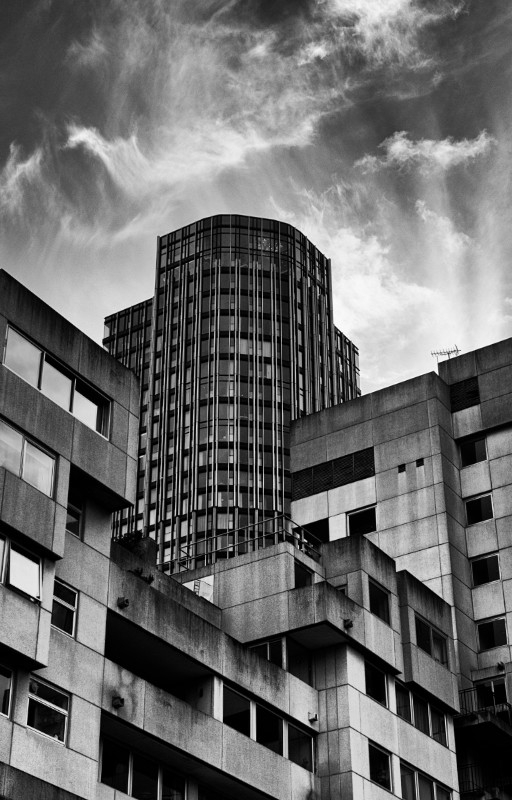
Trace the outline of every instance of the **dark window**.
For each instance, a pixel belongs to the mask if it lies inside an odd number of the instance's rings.
[[[445,787],[435,782],[432,778],[401,762],[400,764],[401,782],[401,797],[405,800],[450,800],[451,796],[451,791]]]
[[[162,800],[183,800],[185,797],[185,780],[180,776],[175,774],[164,768],[162,771]]]
[[[66,740],[69,705],[69,696],[49,685],[31,677],[29,683],[29,696],[27,725],[35,730],[61,742]]]
[[[12,690],[12,672],[4,667],[0,665],[0,714],[7,716],[9,716]]]
[[[389,624],[390,620],[389,605],[389,593],[383,588],[371,580],[369,580],[369,599],[370,611],[384,621]]]
[[[397,715],[408,722],[412,722],[410,694],[408,689],[400,683],[395,682],[395,688],[397,711]]]
[[[406,471],[406,464],[402,464],[398,465],[398,473],[405,473]]]
[[[387,790],[391,790],[390,754],[384,750],[370,742],[368,743],[369,757],[369,763],[370,779]]]
[[[139,800],[157,800],[158,792],[158,765],[154,762],[134,752],[132,766],[132,784],[131,795]]]
[[[416,460],[416,467],[418,468],[424,466],[424,458],[420,458]]]
[[[460,449],[461,467],[466,467],[473,464],[486,460],[487,456],[486,449],[486,441],[484,436],[479,438],[473,439],[460,442]]]
[[[107,739],[103,740],[102,749],[101,782],[115,789],[117,789],[126,793],[128,789],[129,759],[129,750],[122,745]]]
[[[500,578],[499,563],[499,558],[497,554],[487,556],[472,561],[471,563],[473,582],[474,587],[497,580]]]
[[[287,671],[296,677],[310,685],[313,685],[312,662],[311,652],[290,638],[287,638],[286,644],[287,652],[286,662],[287,666]]]
[[[432,656],[435,660],[444,665],[448,664],[446,637],[431,627],[429,624],[417,617],[415,618],[416,636],[416,642],[418,647]]]
[[[283,734],[283,722],[276,714],[258,705],[256,707],[256,741],[275,752],[282,755],[283,750],[282,746]]]
[[[429,714],[428,703],[420,697],[416,695],[413,695],[414,724],[414,726],[427,735],[430,735]]]
[[[348,516],[348,529],[350,535],[361,535],[376,531],[376,519],[375,506],[350,513]]]
[[[78,592],[57,579],[54,580],[54,591],[51,624],[71,636],[73,636],[75,631],[75,622]]]
[[[223,722],[246,736],[250,736],[250,701],[241,695],[224,686],[223,691]]]
[[[313,573],[308,569],[304,565],[297,561],[294,561],[294,588],[301,588],[311,586],[313,581],[312,580]]]
[[[261,657],[282,668],[282,642],[281,638],[276,639],[250,646],[250,649]]]
[[[439,709],[431,705],[430,707],[431,723],[431,736],[438,742],[446,746],[447,744],[446,729],[445,714]]]
[[[404,800],[416,800],[415,774],[413,770],[403,764],[400,765],[401,779],[401,795]]]
[[[384,672],[365,660],[365,674],[366,694],[378,702],[385,706],[387,705],[386,680],[386,676]]]
[[[313,739],[309,734],[301,730],[288,722],[288,758],[295,763],[307,770],[313,771]]]
[[[491,707],[507,703],[507,698],[506,687],[504,678],[498,678],[478,684],[476,685],[477,707],[479,709]]]
[[[504,618],[499,618],[477,624],[478,631],[480,651],[485,651],[503,645],[507,644],[506,622]]]
[[[372,477],[375,473],[373,448],[366,449],[352,453],[316,466],[295,472],[293,476],[292,499],[296,500],[316,493],[348,484],[368,477]]]
[[[467,524],[470,525],[489,519],[493,517],[493,511],[491,495],[489,494],[466,501],[466,506]]]

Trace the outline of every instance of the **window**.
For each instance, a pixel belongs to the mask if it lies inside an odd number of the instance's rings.
[[[447,744],[445,715],[443,711],[415,692],[412,691],[396,680],[395,687],[397,710],[397,715],[411,724],[443,745]]]
[[[280,667],[283,667],[282,648],[282,639],[278,638],[250,646],[250,649],[261,657]]]
[[[369,579],[369,601],[370,611],[389,625],[390,620],[389,605],[389,592],[375,582]]]
[[[486,460],[487,456],[486,447],[486,440],[484,436],[461,442],[459,446],[460,450],[461,467],[463,468],[482,461]]]
[[[419,468],[424,466],[424,458],[420,458],[416,460],[416,467]]]
[[[285,720],[274,712],[224,685],[223,690],[223,722],[231,727],[256,741],[276,753],[292,760],[310,771],[314,770],[313,747],[313,737],[310,733]]]
[[[70,636],[74,637],[78,592],[58,579],[54,580],[54,591],[51,624]]]
[[[368,743],[370,780],[371,780],[391,792],[391,780],[390,757],[390,753],[369,741]]]
[[[465,502],[466,507],[467,525],[471,525],[489,519],[493,517],[493,511],[491,495],[487,494],[479,497],[468,500]]]
[[[398,465],[398,473],[405,473],[406,471],[406,465],[405,463],[403,464]]]
[[[472,575],[474,587],[500,579],[499,560],[498,554],[493,554],[476,559],[471,562]]]
[[[100,782],[140,800],[185,800],[185,778],[173,772],[166,767],[138,752],[133,752],[125,745],[109,739],[103,739],[101,747],[101,763]]]
[[[431,778],[410,766],[400,762],[401,785],[401,797],[405,800],[451,800],[451,791],[446,787],[436,782]]]
[[[41,596],[41,563],[39,558],[20,547],[15,543],[0,535],[0,582],[27,595],[34,600],[39,600]]]
[[[477,624],[480,651],[485,651],[503,645],[507,645],[507,638],[505,618],[497,618],[482,622]]]
[[[4,364],[26,381],[35,387],[61,407],[70,412],[78,419],[89,427],[104,435],[107,435],[109,402],[59,364],[53,358],[9,326],[4,358]]]
[[[0,665],[0,715],[9,716],[10,712],[12,689],[12,672],[8,669]]]
[[[55,459],[28,439],[22,434],[4,422],[0,419],[0,466],[11,472],[26,481],[40,491],[51,497],[53,490]]]
[[[387,707],[386,675],[384,672],[367,661],[365,661],[365,674],[366,694],[381,704]]]
[[[304,566],[301,562],[295,561],[294,564],[294,588],[303,588],[312,585],[313,579],[313,574],[311,570]]]
[[[437,661],[444,665],[448,665],[447,648],[447,641],[445,636],[437,631],[428,623],[418,617],[415,618],[416,626],[416,642],[418,647],[430,655]]]
[[[496,678],[475,685],[477,705],[477,709],[482,709],[502,705],[507,703],[507,698],[505,678]]]
[[[66,739],[69,709],[69,696],[46,683],[31,677],[29,683],[29,699],[27,725],[41,733],[60,742],[65,743]]]
[[[363,535],[372,532],[376,530],[376,517],[375,506],[352,512],[348,514],[348,529],[349,535]]]

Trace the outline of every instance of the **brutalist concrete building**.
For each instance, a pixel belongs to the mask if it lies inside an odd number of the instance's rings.
[[[300,419],[293,426],[291,443],[292,515],[254,521],[249,536],[234,532],[210,564],[184,558],[172,577],[157,568],[157,545],[151,537],[131,536],[112,543],[110,518],[136,500],[139,384],[135,376],[5,273],[0,271],[0,665],[0,797],[6,800],[270,800],[382,800],[391,796],[413,800],[456,800],[460,797],[508,798],[511,792],[506,759],[512,734],[507,697],[511,663],[509,647],[510,499],[512,340],[445,363],[440,371]]]

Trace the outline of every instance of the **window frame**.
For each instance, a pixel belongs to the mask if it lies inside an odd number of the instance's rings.
[[[3,702],[3,697],[0,697],[0,715],[10,719],[12,708],[13,697],[14,683],[14,674],[12,669],[8,667],[3,664],[0,664],[0,676],[3,672],[3,677],[9,680],[8,696],[7,701],[7,710],[2,712]]]
[[[76,419],[108,440],[110,435],[111,409],[111,400],[105,395],[56,359],[46,350],[34,342],[27,336],[12,325],[8,324],[6,330],[2,359],[2,364],[8,369],[27,383],[35,388],[61,408],[69,413]],[[39,352],[39,363],[37,379],[35,383],[22,376],[14,367],[7,363],[9,336],[11,330],[18,336],[27,342],[32,347]],[[69,400],[66,407],[56,399],[52,398],[49,392],[43,390],[43,385],[45,373],[45,364],[70,381]],[[96,422],[94,427],[87,422],[74,410],[76,394],[93,404],[96,408]]]
[[[484,586],[497,581],[501,580],[501,569],[500,565],[499,552],[494,552],[488,554],[480,555],[474,558],[470,559],[471,572],[472,584],[472,588],[476,588],[480,586]],[[478,582],[475,582],[475,577],[473,567],[473,565],[491,559],[496,559],[498,575],[498,577]]]
[[[368,751],[369,773],[369,780],[384,789],[392,793],[393,791],[393,778],[392,773],[391,752],[387,750],[368,738]],[[371,776],[372,771],[371,758],[370,754],[372,749],[387,757],[388,770],[388,785],[386,785]]]
[[[133,793],[134,758],[139,757],[151,762],[155,765],[157,772],[157,799],[161,800],[162,796],[164,776],[166,771],[179,779],[183,781],[182,796],[183,800],[187,797],[189,777],[167,766],[163,761],[156,759],[142,751],[133,748],[128,744],[108,736],[101,735],[100,744],[100,756],[98,766],[98,782],[110,787],[115,791],[124,793],[131,797],[135,797]],[[127,751],[128,759],[126,779],[126,789],[111,787],[111,784],[102,782],[102,777],[104,757],[104,747],[106,741]]]
[[[450,661],[448,643],[448,636],[438,629],[427,620],[415,613],[415,624],[416,646],[431,657],[435,661],[445,667],[449,668]],[[417,631],[418,622],[424,625],[428,628],[429,632],[430,650],[427,650],[418,643],[418,635]],[[445,660],[441,660],[434,655],[435,649],[434,643],[436,638],[443,642],[445,656]]]
[[[464,469],[475,464],[488,460],[487,439],[485,435],[480,435],[478,436],[473,436],[467,439],[460,441],[459,444],[460,468]],[[480,442],[483,442],[484,456],[483,458],[475,458],[475,460],[469,460],[464,456],[463,449],[464,448],[469,445],[473,445]]]
[[[490,519],[494,519],[494,509],[492,495],[492,491],[486,492],[464,499],[466,519],[466,527],[468,527],[485,522]],[[475,520],[470,522],[469,519],[468,509],[468,505],[477,502],[485,498],[490,498],[491,515],[487,517],[483,517],[482,519]]]
[[[0,552],[0,584],[16,592],[29,599],[33,602],[40,603],[42,598],[43,559],[26,548],[14,541],[0,530],[0,541],[4,541],[4,547],[2,552]],[[12,581],[11,574],[11,556],[13,548],[15,552],[30,561],[38,564],[38,590],[37,594],[30,593]]]
[[[365,659],[365,694],[383,707],[388,708],[389,706],[389,700],[388,677],[386,672],[367,659]],[[384,690],[384,700],[379,699],[378,697],[368,691],[369,685],[369,678],[377,677],[377,675],[381,676]],[[374,675],[372,676],[368,674],[373,671]]]
[[[433,787],[433,794],[434,800],[438,800],[438,788],[447,793],[449,800],[452,800],[453,796],[453,789],[437,781],[429,775],[418,769],[409,763],[400,759],[400,796],[404,799],[402,779],[402,770],[406,770],[410,773],[412,773],[414,784],[413,788],[414,794],[413,798],[410,800],[419,800],[420,796],[419,791],[419,781],[420,777],[425,779],[431,782]]]
[[[27,714],[27,727],[50,740],[55,741],[62,745],[67,746],[69,730],[69,723],[71,703],[71,695],[58,687],[42,679],[31,674],[29,677]],[[31,702],[47,707],[60,714],[64,717],[64,733],[62,739],[50,735],[30,724],[29,723],[30,706]],[[65,709],[47,700],[40,697],[31,690],[31,684],[32,682],[49,688],[66,699],[67,703],[67,708]]]
[[[356,509],[347,512],[347,536],[361,536],[369,534],[377,531],[376,504],[370,504],[370,505]],[[351,530],[351,520],[368,512],[373,510],[375,521],[375,527],[370,530],[361,533]]]
[[[6,466],[0,465],[0,467],[11,473],[48,497],[53,498],[55,490],[55,486],[57,458],[51,451],[35,442],[32,438],[28,436],[22,431],[15,427],[4,419],[0,417],[0,424],[13,431],[21,438],[21,447],[19,455],[19,468],[17,472]],[[47,492],[37,486],[25,477],[25,470],[27,455],[27,446],[32,447],[47,456],[52,462],[51,475],[49,481],[51,491]]]
[[[412,690],[405,684],[401,681],[395,679],[395,691],[396,713],[398,717],[443,746],[448,747],[448,738],[446,718],[446,714],[440,706],[432,703],[429,699]],[[416,713],[415,698],[426,704],[428,709],[428,732],[424,730],[417,724]],[[408,707],[409,713],[408,718],[399,712],[398,697],[397,688],[408,695]],[[443,720],[443,732],[440,738],[435,735],[433,717],[434,712],[438,714]]]
[[[51,627],[72,638],[75,638],[76,632],[78,613],[78,605],[79,593],[76,589],[55,576],[54,582],[52,605]],[[56,602],[58,604],[70,611],[72,611],[72,631],[70,633],[54,623],[53,618],[53,608]],[[73,592],[75,596],[75,602],[73,606],[63,599],[55,596],[55,585],[59,584],[69,591]]]
[[[383,621],[383,622],[389,626],[391,624],[390,591],[375,580],[369,576],[368,579],[369,601],[369,609],[372,614]],[[372,608],[372,588],[381,593],[382,600],[386,598],[386,615],[383,616]]]
[[[489,651],[501,647],[508,646],[508,634],[505,613],[492,617],[476,621],[478,639],[479,653]],[[497,622],[503,622],[503,626],[505,635],[505,642],[491,645],[493,646],[483,648],[481,644],[481,638],[480,629],[482,626],[496,623]]]

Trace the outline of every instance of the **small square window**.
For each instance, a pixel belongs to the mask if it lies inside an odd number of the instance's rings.
[[[27,725],[41,733],[62,743],[66,741],[69,708],[69,696],[50,685],[31,677],[29,684],[29,697]]]
[[[373,581],[369,579],[369,601],[370,611],[388,624],[390,623],[389,598],[389,592]]]
[[[376,531],[376,513],[375,506],[348,513],[348,527],[349,535],[362,535]]]
[[[387,790],[391,791],[391,781],[390,754],[375,744],[368,742],[369,764],[370,779]]]
[[[485,437],[481,437],[461,442],[459,446],[460,450],[461,466],[463,468],[485,460],[487,459],[486,445],[486,441]]]
[[[398,465],[398,473],[405,473],[406,471],[406,464],[402,464]]]
[[[420,458],[416,460],[416,466],[417,468],[425,466],[424,465],[424,458]]]
[[[303,588],[312,585],[313,581],[313,573],[301,563],[295,560],[294,565],[294,588]]]
[[[501,579],[500,578],[499,561],[498,553],[481,558],[475,559],[471,563],[473,582],[474,587]]]
[[[485,651],[503,645],[507,645],[507,638],[505,617],[495,619],[477,624],[479,640],[480,651]]]
[[[474,498],[466,501],[466,505],[467,525],[475,524],[493,517],[493,511],[491,495],[487,494],[480,497]]]

